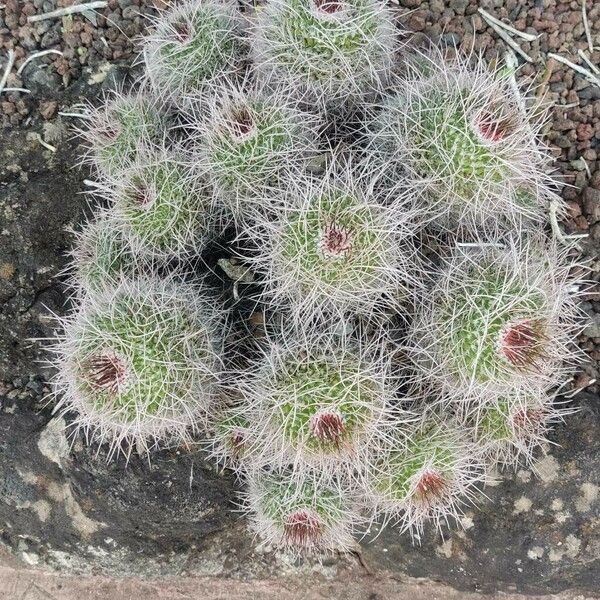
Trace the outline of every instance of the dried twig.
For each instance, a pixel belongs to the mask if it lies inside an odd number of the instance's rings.
[[[43,139],[39,133],[37,133],[36,136],[40,144],[47,149],[54,153],[54,152],[58,151],[56,147],[46,142]]]
[[[565,58],[553,53],[549,53],[548,57],[556,60],[568,66],[585,77],[589,81],[595,85],[600,86],[600,79],[593,74],[592,72],[585,68],[575,64]]]
[[[59,116],[70,117],[85,119],[91,119],[91,116],[84,114],[80,113],[76,113],[66,112],[59,111],[58,114]]]
[[[86,179],[83,180],[84,185],[88,186],[89,187],[93,187],[99,189],[103,189],[104,187],[101,183],[94,181]]]
[[[516,35],[530,42],[536,40],[541,34],[536,35],[530,34],[520,31],[501,21],[493,16],[485,10],[483,8],[479,8],[478,11],[491,26],[493,23],[499,27]]]
[[[594,65],[584,52],[580,49],[579,48],[578,53],[578,54],[590,68],[596,75],[600,75],[600,69]]]
[[[587,15],[587,0],[582,0],[582,15],[584,28],[589,49],[590,53],[593,53],[594,49],[588,20]]]
[[[24,88],[14,87],[6,87],[2,89],[1,93],[7,93],[14,92],[25,93],[29,94],[32,92],[29,90]]]
[[[510,78],[510,83],[515,95],[520,110],[523,115],[527,115],[527,108],[525,104],[525,100],[519,89],[515,74],[518,67],[518,62],[514,53],[509,49],[505,54],[505,63],[511,73]]]
[[[549,211],[550,223],[553,234],[556,239],[562,244],[567,245],[567,241],[562,231],[559,226],[558,222],[557,215],[559,204],[557,200],[553,200],[550,202]]]
[[[552,231],[554,236],[558,242],[564,245],[568,245],[570,244],[577,249],[581,251],[581,247],[576,243],[571,242],[574,240],[581,239],[587,237],[587,234],[583,234],[565,235],[560,228],[558,221],[557,214],[559,206],[559,202],[556,200],[551,200],[549,208],[549,218]]]
[[[104,0],[95,0],[95,1],[83,4],[76,4],[43,14],[30,16],[28,18],[28,22],[36,22],[48,19],[57,18],[90,10],[105,8],[108,3]]]
[[[567,394],[563,394],[564,399],[568,399],[572,398],[579,393],[596,382],[596,379],[591,379],[588,383],[583,386],[579,388],[577,388],[573,391]]]
[[[592,176],[590,168],[586,160],[582,157],[580,159],[584,166],[586,172],[589,178],[593,177]]]
[[[527,61],[533,63],[533,59],[526,53],[520,47],[502,28],[493,21],[489,20],[482,12],[483,17],[492,29],[509,45],[513,50],[519,54]]]
[[[555,61],[551,59],[546,62],[542,76],[542,77],[539,83],[538,90],[536,95],[539,97],[543,94],[548,83],[551,77],[554,70]]]
[[[15,60],[15,54],[13,50],[9,48],[7,56],[7,63],[4,72],[0,81],[0,94],[4,89],[10,72],[14,64]]]
[[[50,54],[54,54],[63,55],[63,52],[55,49],[42,50],[44,51],[37,52],[29,56],[20,66],[17,71],[18,76],[24,69],[27,64],[31,61],[42,56]]]

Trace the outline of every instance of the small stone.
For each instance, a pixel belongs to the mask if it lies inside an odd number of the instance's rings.
[[[571,218],[575,218],[581,215],[582,213],[581,208],[578,202],[570,201],[566,202],[568,210],[569,216]]]
[[[592,315],[591,320],[583,332],[585,335],[591,338],[600,338],[600,314],[596,313]]]
[[[6,281],[12,278],[15,274],[16,270],[14,265],[10,263],[2,263],[0,266],[0,279]]]
[[[568,148],[570,147],[572,143],[570,139],[566,136],[562,135],[556,139],[554,143],[560,148]]]
[[[409,20],[408,25],[409,29],[411,29],[416,32],[419,31],[424,31],[426,23],[425,17],[420,10],[419,12],[413,14]]]
[[[582,141],[590,140],[594,135],[594,128],[590,123],[585,123],[579,125],[576,130],[577,138]]]
[[[574,219],[574,221],[579,231],[587,231],[589,228],[589,223],[588,223],[586,218],[582,215],[581,215]]]
[[[4,101],[0,104],[3,113],[9,115],[13,114],[16,111],[15,106],[12,102]]]
[[[449,32],[441,35],[441,41],[448,45],[459,46],[463,37],[459,34],[454,32]]]
[[[38,448],[43,455],[50,460],[60,466],[62,466],[63,461],[68,457],[70,448],[65,432],[66,428],[65,420],[61,417],[56,417],[49,422],[40,435],[38,442]]]
[[[579,98],[586,100],[596,100],[600,99],[600,88],[595,85],[593,86],[591,85],[577,92]]]
[[[586,165],[584,161],[580,158],[579,159],[573,160],[570,164],[573,169],[580,172],[585,170],[586,169]]]
[[[46,120],[52,119],[57,113],[58,107],[58,103],[55,101],[45,101],[40,103],[39,107],[39,111],[42,117]]]
[[[583,192],[583,213],[589,218],[591,223],[595,223],[600,221],[600,191],[590,187],[587,187]]]
[[[56,29],[51,29],[45,33],[42,37],[39,45],[43,48],[48,48],[60,44],[61,38],[60,34]]]
[[[465,14],[466,9],[469,4],[469,0],[452,0],[450,3],[450,8],[454,10],[457,14],[461,14],[459,15]]]

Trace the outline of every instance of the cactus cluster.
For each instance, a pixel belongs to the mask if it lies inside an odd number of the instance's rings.
[[[78,306],[63,321],[54,346],[56,408],[69,419],[74,432],[109,448],[108,456],[149,453],[157,446],[197,445],[238,477],[250,525],[265,545],[296,553],[347,550],[374,522],[393,523],[420,541],[429,522],[437,529],[459,520],[465,507],[484,500],[483,489],[495,467],[531,463],[544,451],[551,426],[571,411],[556,399],[556,390],[574,370],[580,357],[573,343],[581,323],[575,258],[544,233],[545,208],[556,200],[540,135],[539,108],[517,87],[512,70],[489,66],[476,56],[446,57],[440,50],[402,52],[391,10],[376,0],[276,0],[254,9],[224,0],[188,0],[159,14],[153,31],[143,41],[144,79],[128,94],[118,92],[90,111],[83,134],[98,181],[93,191],[104,201],[93,220],[77,233],[68,275]]]

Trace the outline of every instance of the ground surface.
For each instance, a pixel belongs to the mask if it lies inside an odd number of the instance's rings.
[[[487,491],[491,501],[465,518],[465,532],[453,531],[443,540],[431,532],[419,548],[388,530],[372,543],[363,543],[361,555],[295,565],[276,553],[256,553],[255,544],[232,508],[233,482],[212,472],[195,453],[164,452],[150,465],[134,459],[128,468],[94,459],[94,451],[77,444],[70,453],[60,426],[44,403],[48,376],[39,344],[30,339],[52,335],[52,313],[62,314],[68,309],[59,273],[72,239],[67,229],[81,221],[86,210],[83,179],[91,175],[75,166],[81,151],[72,135],[72,119],[57,114],[124,82],[135,50],[130,38],[141,32],[152,7],[138,1],[112,0],[94,23],[82,16],[27,25],[25,16],[55,9],[54,0],[23,2],[4,0],[7,6],[0,8],[0,48],[15,48],[17,61],[7,85],[31,89],[30,95],[11,92],[0,95],[0,116],[5,126],[0,133],[0,539],[23,563],[68,573],[121,575],[154,578],[176,575],[218,576],[232,598],[245,593],[241,580],[266,581],[308,576],[325,589],[347,577],[384,588],[390,577],[415,576],[446,582],[460,590],[515,590],[540,593],[576,588],[593,595],[600,587],[600,409],[597,383],[573,399],[583,409],[557,430],[553,439],[557,444],[540,463],[537,477],[526,469]],[[576,61],[576,48],[587,48],[579,2],[523,1],[403,0],[398,11],[400,21],[414,30],[480,50],[490,59],[503,48],[476,13],[477,4],[520,29],[542,35],[534,42],[517,41],[535,62],[521,68],[524,82],[543,80],[547,52],[556,52]],[[597,271],[600,232],[600,89],[556,63],[545,86],[552,109],[546,137],[557,158],[558,175],[571,186],[562,190],[571,211],[564,229],[591,234],[582,245]],[[600,352],[600,302],[591,298],[585,304],[591,323],[579,341],[591,359],[570,387],[582,387],[598,375]],[[33,51],[50,48],[61,49],[64,55],[48,55],[31,62],[17,79],[16,69]],[[600,43],[600,4],[588,2],[588,15],[596,45]],[[66,597],[56,588],[42,586],[52,595],[25,590],[19,600]],[[0,571],[0,582],[18,576]],[[225,579],[239,581],[234,593]],[[186,598],[187,583],[180,595],[160,597]],[[598,64],[600,51],[591,56]]]
[[[455,590],[428,580],[374,576],[357,577],[348,572],[331,579],[313,578],[309,587],[304,580],[293,576],[285,580],[235,581],[227,579],[190,577],[158,582],[151,582],[132,579],[117,581],[103,577],[64,577],[32,570],[0,567],[0,598],[14,600],[129,600],[142,597],[146,600],[320,600],[326,599],[347,600],[596,600],[591,596],[577,590],[550,596],[526,596],[510,592],[497,597]]]

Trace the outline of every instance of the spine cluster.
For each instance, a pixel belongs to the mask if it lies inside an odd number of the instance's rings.
[[[56,408],[90,442],[108,446],[108,457],[173,445],[202,443],[216,462],[238,475],[250,524],[265,545],[296,553],[348,550],[375,520],[397,526],[417,539],[460,518],[465,507],[482,501],[492,468],[533,462],[544,448],[553,424],[571,412],[555,398],[557,388],[572,374],[580,358],[573,342],[581,325],[577,265],[570,248],[560,249],[544,232],[547,204],[556,202],[535,108],[506,68],[490,69],[479,57],[446,58],[441,51],[401,52],[392,12],[377,0],[279,0],[253,10],[224,0],[188,0],[160,13],[141,50],[147,74],[132,92],[115,94],[91,109],[83,135],[105,207],[77,234],[68,275],[79,305],[63,321],[54,346]],[[215,274],[235,281],[217,289]]]

